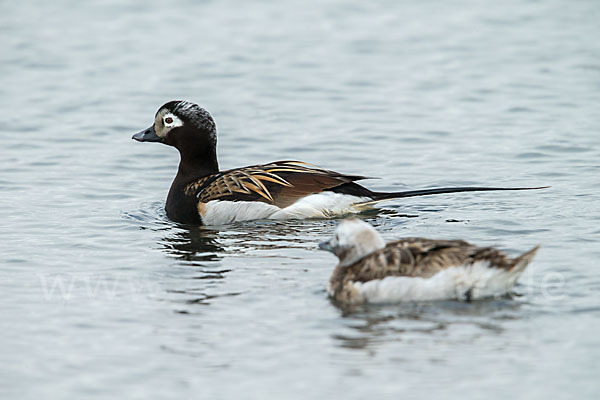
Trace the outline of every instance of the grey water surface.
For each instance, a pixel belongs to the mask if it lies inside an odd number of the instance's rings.
[[[0,2],[0,295],[0,399],[132,398],[281,399],[449,398],[596,399],[600,388],[600,5],[599,1],[340,1],[57,1]],[[163,145],[133,142],[130,135],[149,126],[159,105],[176,98],[198,102],[212,113],[218,125],[220,166],[226,168],[294,158],[346,173],[381,177],[364,183],[373,190],[403,190],[454,185],[553,186],[544,191],[461,194],[413,198],[382,203],[380,210],[363,216],[389,240],[404,236],[462,238],[483,245],[496,245],[513,255],[541,243],[540,252],[509,298],[470,303],[440,302],[340,309],[327,299],[326,283],[335,263],[334,256],[317,251],[317,243],[331,235],[337,221],[260,221],[213,227],[185,226],[170,222],[163,210],[166,194],[177,167],[178,152]]]

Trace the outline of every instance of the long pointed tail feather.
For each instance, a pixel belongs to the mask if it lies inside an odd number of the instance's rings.
[[[520,274],[527,266],[533,259],[540,247],[538,244],[537,246],[515,258],[513,267],[509,270],[512,272],[517,272]]]
[[[373,202],[375,202],[390,199],[430,195],[463,192],[492,191],[503,191],[526,190],[535,190],[548,188],[551,186],[542,186],[540,187],[517,187],[513,188],[497,187],[461,187],[441,188],[425,189],[408,191],[398,192],[373,192]]]

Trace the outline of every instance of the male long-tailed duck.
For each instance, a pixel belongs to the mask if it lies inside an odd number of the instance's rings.
[[[491,247],[478,247],[461,240],[436,240],[420,238],[406,238],[386,244],[377,231],[369,224],[355,218],[342,221],[336,229],[334,236],[331,240],[318,244],[321,249],[333,252],[340,259],[331,276],[328,287],[328,293],[336,301],[343,304],[378,303],[389,303],[410,301],[456,299],[466,301],[503,295],[509,293],[519,277],[533,258],[539,245],[515,258],[508,258],[503,252]]]
[[[354,182],[367,177],[356,175],[346,175],[298,161],[279,161],[265,164],[219,171],[216,153],[216,126],[210,114],[196,104],[184,101],[172,101],[163,105],[156,114],[154,124],[147,129],[134,135],[133,139],[142,142],[160,142],[177,148],[180,154],[179,169],[169,191],[165,206],[168,217],[177,222],[213,225],[257,219],[324,218],[359,212],[375,202],[395,198],[447,193],[474,191],[539,189],[529,188],[461,187],[429,189],[400,192],[374,192]]]

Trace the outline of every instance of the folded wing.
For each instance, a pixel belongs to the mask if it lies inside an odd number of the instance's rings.
[[[309,164],[296,161],[279,161],[273,163],[229,170],[203,178],[187,186],[185,191],[190,194],[195,192],[200,202],[207,203],[212,200],[247,201],[260,201],[282,208],[289,206],[299,199],[308,195],[334,189],[341,186],[351,184],[356,180],[365,179],[366,177],[354,175],[345,175]]]

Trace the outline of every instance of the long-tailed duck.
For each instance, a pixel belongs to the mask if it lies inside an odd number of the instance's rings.
[[[159,108],[152,126],[134,135],[133,139],[142,142],[160,142],[177,148],[180,154],[179,169],[169,191],[165,206],[168,217],[177,222],[213,225],[257,219],[323,218],[359,212],[375,202],[395,198],[470,191],[511,190],[539,189],[531,188],[453,187],[397,192],[374,192],[356,183],[357,180],[367,179],[363,176],[342,174],[298,161],[279,161],[265,164],[219,171],[216,153],[216,126],[210,114],[196,104],[184,101],[171,101]]]
[[[455,299],[466,301],[509,294],[515,283],[537,252],[539,245],[511,260],[503,252],[491,247],[479,247],[461,240],[436,240],[420,238],[405,238],[386,244],[377,231],[369,224],[356,218],[343,220],[336,229],[334,236],[331,240],[318,244],[321,249],[333,252],[340,259],[331,276],[328,287],[328,293],[336,301],[343,304],[378,303],[389,303],[409,301]]]

